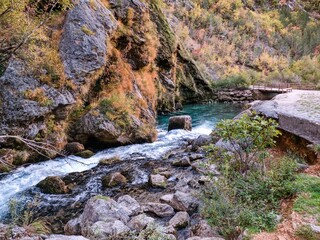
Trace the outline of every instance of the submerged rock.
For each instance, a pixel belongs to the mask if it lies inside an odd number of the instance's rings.
[[[169,131],[176,129],[181,129],[191,131],[192,129],[192,120],[190,116],[189,115],[185,115],[183,116],[178,116],[170,117],[169,121],[168,130]]]

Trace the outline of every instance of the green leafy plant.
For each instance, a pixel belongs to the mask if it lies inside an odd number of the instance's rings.
[[[221,139],[229,145],[229,149],[235,162],[235,166],[238,168],[237,170],[245,175],[251,169],[255,166],[257,162],[261,163],[261,172],[265,171],[265,165],[264,160],[267,155],[266,149],[275,145],[275,138],[281,133],[277,128],[277,124],[274,120],[265,118],[254,114],[250,116],[245,114],[235,120],[222,120],[217,124],[215,132]]]
[[[254,115],[244,115],[236,120],[225,120],[218,123],[215,133],[225,141],[229,143],[227,149],[222,149],[212,145],[207,147],[206,150],[210,159],[209,164],[216,164],[218,169],[221,173],[221,177],[204,190],[204,200],[205,204],[203,213],[207,218],[209,223],[218,228],[218,231],[227,239],[236,239],[246,228],[251,232],[256,232],[262,230],[272,230],[278,222],[277,217],[281,199],[291,197],[296,194],[296,186],[295,181],[296,177],[297,165],[295,160],[289,157],[285,157],[276,162],[266,163],[267,151],[267,147],[275,145],[274,138],[279,135],[279,131],[276,129],[277,125],[274,121],[252,114]],[[208,176],[214,180],[209,172]]]

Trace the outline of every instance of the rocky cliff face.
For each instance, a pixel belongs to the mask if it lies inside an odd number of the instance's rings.
[[[139,0],[105,1],[95,0],[91,1],[79,0],[66,14],[62,25],[50,26],[55,31],[61,31],[56,49],[59,60],[62,64],[64,82],[54,83],[56,75],[52,74],[57,66],[48,66],[43,70],[40,65],[36,66],[38,74],[30,70],[29,62],[18,55],[10,59],[8,67],[0,79],[1,120],[0,131],[1,135],[17,135],[37,141],[50,142],[60,151],[68,141],[78,141],[88,147],[101,148],[118,145],[150,141],[156,138],[155,119],[157,111],[173,111],[180,107],[182,103],[202,101],[209,98],[211,91],[208,81],[179,41],[169,25],[165,16],[155,1],[140,2]],[[35,159],[38,154],[32,154],[21,144],[6,138],[1,144],[1,154],[6,156],[8,162],[19,164]],[[31,51],[32,42],[25,51]],[[46,77],[50,75],[50,80],[43,81]],[[49,43],[52,35],[48,34]]]

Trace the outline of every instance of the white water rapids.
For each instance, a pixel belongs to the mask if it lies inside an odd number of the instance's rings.
[[[70,156],[70,158],[59,158],[30,165],[25,167],[21,167],[4,177],[0,181],[0,218],[7,213],[10,200],[15,198],[18,194],[34,186],[42,180],[49,176],[62,176],[72,172],[82,172],[97,166],[100,160],[117,156],[121,159],[129,157],[132,154],[137,153],[142,154],[151,159],[160,159],[165,153],[182,145],[185,140],[195,138],[201,134],[209,134],[212,128],[207,123],[202,126],[198,126],[191,132],[181,130],[177,130],[169,132],[159,131],[158,140],[153,143],[137,144],[108,149],[100,152],[88,159],[84,159],[76,156]]]
[[[215,103],[210,105],[192,105],[186,106],[184,110],[181,114],[191,114],[193,121],[193,130],[190,132],[182,130],[176,130],[168,132],[162,129],[167,129],[168,117],[159,118],[159,126],[162,130],[158,129],[158,140],[152,143],[138,144],[114,148],[110,148],[100,152],[88,159],[72,156],[68,158],[59,158],[21,167],[4,176],[0,176],[0,220],[8,213],[10,201],[14,199],[23,200],[22,194],[32,188],[48,176],[64,176],[70,173],[77,172],[82,172],[93,168],[98,165],[99,161],[106,158],[117,157],[121,159],[130,159],[131,154],[139,154],[149,159],[159,160],[169,151],[184,145],[187,140],[195,139],[202,134],[210,134],[210,133],[219,119],[227,118],[231,118],[240,112],[240,108],[236,106],[228,104]]]

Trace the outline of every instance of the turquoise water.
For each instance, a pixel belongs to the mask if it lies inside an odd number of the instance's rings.
[[[205,134],[209,134],[215,126],[217,122],[223,119],[231,119],[241,112],[242,110],[241,106],[229,103],[213,103],[209,104],[201,104],[185,105],[183,110],[178,112],[167,115],[158,116],[158,128],[162,130],[167,130],[168,126],[169,119],[171,116],[184,115],[190,115],[192,118],[192,123],[193,131]]]

